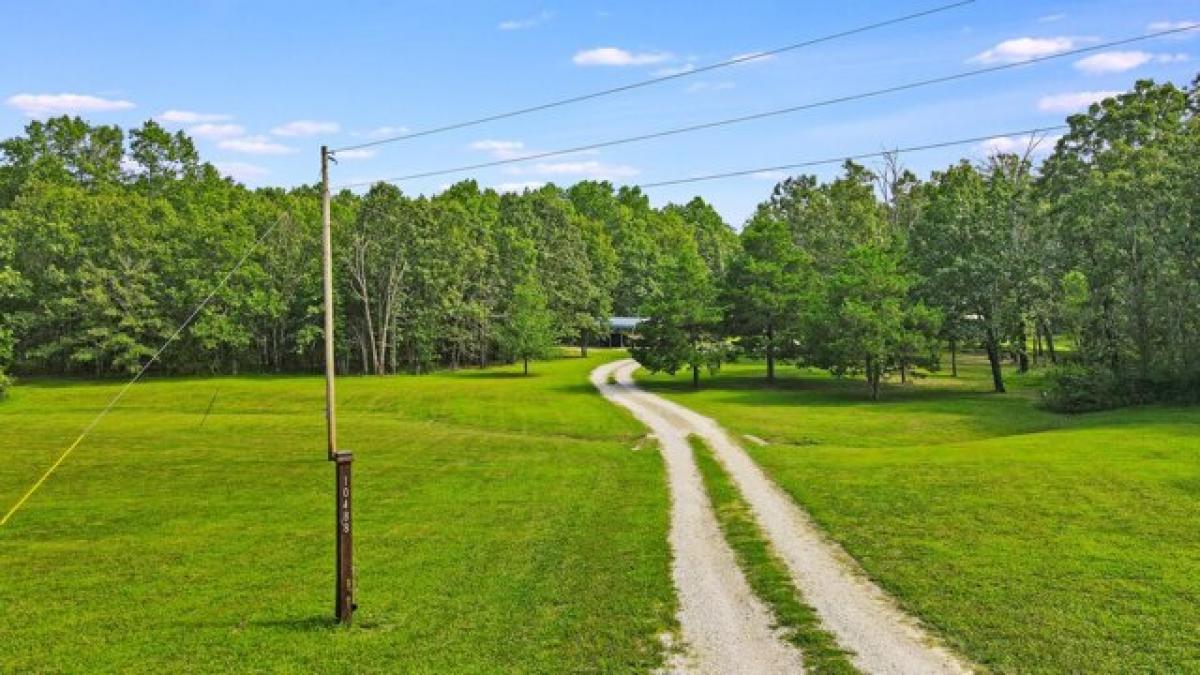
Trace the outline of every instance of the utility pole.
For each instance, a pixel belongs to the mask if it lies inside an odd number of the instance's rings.
[[[331,198],[329,182],[329,161],[331,157],[327,146],[321,146],[323,278],[326,412],[327,430],[327,459],[335,463],[335,537],[336,541],[335,560],[336,573],[335,600],[335,616],[338,622],[348,626],[351,622],[356,605],[354,601],[351,502],[351,475],[352,453],[338,451],[336,439],[334,321],[331,219]]]

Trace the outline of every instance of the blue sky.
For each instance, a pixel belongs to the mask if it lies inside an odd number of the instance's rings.
[[[402,129],[417,130],[644,79],[666,70],[715,62],[944,4],[938,0],[890,2],[639,2],[628,0],[553,2],[281,2],[221,0],[202,2],[44,2],[8,4],[5,37],[0,48],[0,136],[16,135],[30,118],[69,112],[99,122],[133,126],[152,116],[172,128],[193,130],[203,157],[250,185],[290,185],[317,180],[319,145],[347,146]],[[1072,0],[1040,2],[980,0],[963,8],[779,56],[564,108],[343,156],[333,172],[335,186],[599,141],[840,96],[1148,32],[1158,26],[1200,20],[1200,4],[1193,0]],[[638,183],[852,154],[1054,124],[1101,92],[1124,90],[1144,76],[1186,85],[1200,68],[1200,30],[1188,35],[1125,46],[1086,61],[1075,57],[899,94],[590,153],[401,184],[407,193],[431,193],[463,176],[502,188],[600,177],[620,183]],[[704,195],[737,227],[768,193],[778,175],[764,175],[649,190],[656,205]],[[922,174],[964,156],[983,158],[987,148],[977,146],[905,155],[904,164]],[[815,170],[826,177],[837,168]]]

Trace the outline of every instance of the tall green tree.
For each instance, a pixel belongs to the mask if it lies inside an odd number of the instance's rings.
[[[87,188],[117,184],[122,178],[121,160],[124,155],[124,133],[116,126],[93,126],[78,117],[61,116],[43,121],[35,120],[26,125],[24,135],[0,141],[0,208],[10,207],[23,186],[32,181],[61,185],[72,184]]]
[[[673,375],[682,367],[690,368],[694,387],[698,387],[701,367],[715,372],[725,354],[719,332],[721,312],[717,302],[717,286],[693,239],[681,239],[667,260],[666,266],[660,275],[661,285],[653,297],[643,305],[642,314],[647,318],[638,325],[638,335],[630,350],[634,358],[651,372],[666,372]]]
[[[921,338],[936,330],[936,321],[923,306],[907,307],[910,279],[901,271],[897,256],[877,246],[862,245],[847,253],[844,262],[825,285],[824,297],[813,316],[811,343],[806,362],[825,368],[837,375],[860,372],[864,374],[873,401],[879,399],[881,382],[886,374],[903,363],[902,357],[923,345]]]
[[[554,317],[548,306],[546,293],[534,277],[530,276],[514,285],[512,299],[498,336],[502,351],[508,358],[523,362],[523,374],[529,375],[529,360],[543,358],[550,355],[555,345],[557,336],[553,323]]]
[[[463,359],[470,357],[481,367],[486,366],[493,354],[496,323],[506,291],[497,239],[500,215],[500,197],[494,190],[480,190],[475,181],[461,181],[433,198],[452,214],[460,226],[451,254],[455,259],[451,267],[460,288],[451,320],[455,324],[449,331],[462,339],[452,347],[451,363],[458,363],[454,351],[461,351]]]
[[[1020,201],[1027,197],[1028,177],[1013,165],[1020,161],[1011,156],[997,160],[986,173],[964,161],[942,172],[935,172],[925,192],[927,206],[910,234],[909,246],[932,303],[950,317],[956,339],[970,326],[980,334],[989,359],[995,392],[1005,392],[1002,370],[1002,345],[1016,322],[1016,286],[1024,280],[1020,266],[1014,264],[1014,229],[1026,213]]]
[[[0,214],[0,309],[8,307],[24,292],[23,279],[13,267],[13,239],[7,231],[7,220]],[[4,396],[10,381],[6,373],[12,362],[14,342],[13,327],[8,312],[0,310],[0,399]]]
[[[1172,85],[1140,80],[1131,92],[1100,102],[1068,120],[1070,127],[1047,162],[1039,186],[1061,258],[1060,271],[1087,282],[1086,306],[1080,308],[1080,351],[1085,359],[1118,375],[1173,377],[1173,373],[1196,371],[1199,348],[1200,313],[1194,301],[1197,281],[1196,252],[1200,247],[1196,216],[1196,154],[1198,134],[1195,112],[1195,86],[1190,93]]]
[[[760,209],[741,233],[741,252],[732,260],[723,286],[722,303],[726,309],[725,324],[728,332],[745,352],[765,358],[767,365],[767,380],[774,383],[777,360],[796,357],[802,321],[811,304],[814,277],[810,257],[797,246],[787,223]]]

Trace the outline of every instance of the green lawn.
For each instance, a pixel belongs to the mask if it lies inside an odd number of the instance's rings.
[[[630,417],[597,397],[586,379],[591,368],[618,354],[599,351],[589,359],[569,358],[536,365],[527,379],[510,368],[419,376],[341,379],[339,388],[341,445],[355,453],[356,543],[360,611],[352,629],[333,627],[333,468],[324,458],[321,379],[310,377],[241,377],[147,381],[137,386],[0,533],[0,672],[548,672],[627,672],[648,670],[660,662],[658,634],[673,628],[674,604],[669,568],[667,494],[660,456],[651,450],[631,450],[644,431]],[[27,379],[0,406],[0,509],[7,510],[116,390],[119,384]],[[211,416],[200,425],[214,392],[217,396]]]
[[[781,368],[784,378],[775,389],[762,387],[760,363],[733,364],[693,393],[688,377],[641,376],[647,387],[718,419],[734,432],[753,434],[771,441],[767,447],[744,444],[759,463],[862,563],[867,572],[971,659],[998,672],[1198,672],[1200,663],[1200,409],[1144,408],[1065,417],[1033,408],[1035,376],[1011,379],[1013,394],[990,395],[985,361],[969,357],[958,381],[941,374],[914,385],[886,387],[882,403],[869,403],[862,381],[838,381],[814,372]]]

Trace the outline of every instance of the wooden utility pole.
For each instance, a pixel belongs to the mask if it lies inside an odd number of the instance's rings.
[[[350,625],[355,608],[353,578],[351,499],[351,475],[352,453],[338,451],[336,439],[335,384],[334,315],[331,220],[331,198],[329,182],[329,167],[330,153],[327,146],[321,146],[323,280],[326,411],[327,429],[327,458],[335,464],[335,537],[336,541],[335,560],[336,573],[335,600],[335,616],[339,623]]]
[[[329,152],[327,146],[321,146],[322,213],[323,288],[324,310],[325,387],[326,393],[327,447],[328,459],[333,462],[337,453],[336,432],[335,397],[334,311],[332,260],[331,214],[331,197],[329,183]]]

